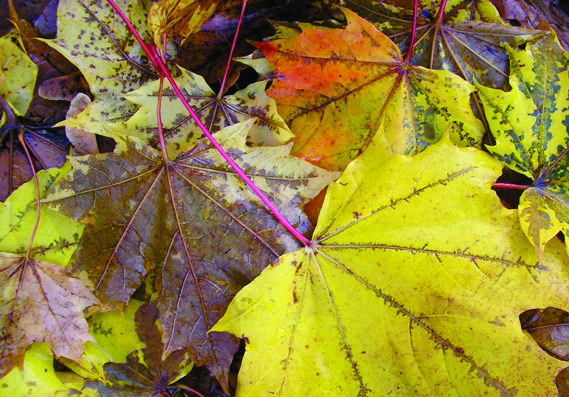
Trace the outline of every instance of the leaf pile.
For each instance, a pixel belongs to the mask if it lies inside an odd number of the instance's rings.
[[[108,3],[92,0],[60,0],[57,9],[57,36],[40,42],[62,53],[80,71],[90,90],[72,100],[67,119],[38,134],[61,134],[64,126],[75,148],[63,167],[38,172],[37,194],[31,168],[50,168],[39,159],[52,155],[52,146],[40,146],[32,136],[30,103],[57,83],[36,85],[36,59],[22,25],[0,39],[1,145],[24,136],[36,160],[10,155],[9,167],[0,162],[6,200],[0,204],[0,374],[4,391],[14,394],[107,396],[208,394],[247,396],[284,395],[553,395],[567,391],[567,310],[569,306],[568,251],[563,237],[569,237],[568,151],[569,141],[569,58],[553,32],[510,26],[501,2],[456,0],[414,3],[370,0],[290,2],[251,1],[243,24],[278,9],[283,18],[273,24],[275,32],[250,46],[247,28],[236,46],[257,50],[223,76],[221,85],[181,66],[199,33],[217,34],[216,41],[229,49],[239,2],[193,1],[117,2],[146,42],[156,44],[182,93],[220,145],[293,226],[312,242],[303,247],[236,173],[190,117],[171,86],[152,65],[131,32]],[[217,379],[213,388],[195,383],[190,373],[204,365]],[[511,188],[523,190],[518,203],[500,191]],[[211,76],[219,75],[218,58],[211,58]],[[303,209],[320,214],[315,226]],[[246,351],[239,366],[239,340]],[[327,186],[323,202],[313,199]],[[19,163],[28,170],[14,176]]]

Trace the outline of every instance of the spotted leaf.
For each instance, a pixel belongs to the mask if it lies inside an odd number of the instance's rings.
[[[444,71],[435,71],[406,64],[397,46],[371,24],[345,8],[347,23],[346,29],[335,29],[299,24],[301,32],[291,37],[256,43],[275,71],[275,79],[267,94],[276,100],[279,112],[287,122],[296,136],[292,154],[332,170],[342,169],[365,148],[383,121],[387,138],[396,152],[407,154],[419,152],[429,145],[439,140],[446,128],[450,128],[452,140],[463,145],[479,145],[483,132],[482,123],[472,114],[469,101],[472,86],[452,73]]]
[[[227,331],[246,338],[247,345],[238,380],[237,396],[294,395],[508,395],[556,394],[555,376],[566,364],[551,357],[522,331],[518,317],[522,311],[541,305],[566,307],[569,301],[564,267],[568,259],[560,244],[555,241],[541,263],[519,227],[515,210],[505,210],[490,187],[501,171],[500,163],[478,149],[456,147],[445,139],[414,156],[391,155],[382,142],[375,141],[360,157],[350,164],[340,179],[329,187],[311,247],[282,256],[278,265],[265,269],[257,279],[238,293],[214,331]]]
[[[511,90],[506,92],[479,86],[480,95],[491,130],[496,140],[496,145],[487,147],[491,153],[508,167],[530,178],[534,183],[521,195],[519,206],[519,216],[522,227],[528,238],[541,256],[547,242],[560,231],[569,237],[569,184],[567,177],[569,166],[568,148],[569,144],[569,99],[567,95],[569,88],[569,53],[564,52],[554,37],[550,37],[523,50],[510,50],[511,72],[510,80]]]

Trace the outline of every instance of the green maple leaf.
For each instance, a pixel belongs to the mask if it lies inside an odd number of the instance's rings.
[[[489,151],[506,166],[528,177],[534,182],[522,195],[518,207],[520,223],[527,237],[536,248],[539,255],[543,254],[546,243],[560,231],[569,237],[569,185],[567,174],[569,167],[568,147],[569,143],[569,101],[567,94],[569,87],[569,53],[563,51],[554,36],[529,46],[524,50],[510,50],[511,64],[510,91],[506,92],[478,86],[485,113],[492,132],[496,140],[496,145],[488,147]]]
[[[276,77],[267,93],[276,100],[279,112],[287,122],[296,136],[292,153],[326,168],[335,170],[342,169],[365,148],[383,121],[387,138],[396,152],[408,154],[419,152],[439,139],[447,127],[454,141],[463,145],[479,145],[483,132],[482,123],[472,114],[469,99],[474,87],[450,72],[430,70],[406,64],[397,46],[370,23],[344,8],[347,20],[346,29],[331,29],[300,23],[301,32],[291,37],[256,43],[275,71]]]
[[[411,60],[413,64],[435,69],[447,70],[456,74],[471,82],[475,79],[487,86],[502,88],[507,80],[508,59],[506,45],[515,46],[520,45],[544,33],[504,24],[494,6],[489,0],[460,0],[447,2],[440,24],[436,19],[441,2],[425,0],[419,2],[416,39]],[[408,51],[412,28],[413,14],[413,4],[397,2],[392,6],[373,0],[348,0],[345,4],[375,24],[397,44],[404,54]]]
[[[229,126],[251,118],[255,121],[249,133],[249,139],[253,144],[275,146],[289,141],[293,136],[283,119],[278,115],[275,102],[265,94],[266,82],[257,82],[234,94],[218,98],[201,76],[180,68],[181,76],[174,78],[187,100],[210,132],[215,132]],[[165,130],[164,134],[169,154],[176,155],[204,135],[170,87],[166,82],[162,95],[162,121]],[[127,133],[148,140],[153,147],[158,144],[156,111],[159,89],[159,81],[153,81],[143,87],[128,94],[125,98],[141,107],[126,123],[115,125],[114,129],[118,135]]]
[[[108,3],[95,0],[64,0],[59,3],[57,19],[58,34],[55,40],[43,40],[57,50],[78,67],[85,78],[95,99],[85,110],[73,119],[69,119],[59,124],[98,134],[109,134],[106,125],[108,121],[114,122],[123,121],[136,111],[136,106],[124,99],[124,95],[139,87],[156,76],[145,53],[126,26]],[[143,2],[120,0],[116,2],[129,17],[142,38],[148,40],[150,34],[146,22],[147,15]]]
[[[500,173],[501,165],[487,154],[472,148],[457,148],[446,139],[415,156],[389,155],[385,145],[377,140],[357,159],[350,164],[340,179],[329,187],[313,241],[313,246],[282,256],[279,264],[268,268],[252,283],[239,292],[213,331],[225,331],[247,338],[248,343],[239,376],[237,396],[278,395],[534,395],[537,390],[544,395],[556,394],[554,377],[565,364],[547,355],[520,329],[519,314],[528,308],[551,306],[565,307],[569,304],[564,266],[569,259],[559,243],[553,243],[541,263],[518,226],[515,210],[505,210],[490,187]]]
[[[10,34],[0,38],[0,78],[0,95],[18,116],[24,116],[26,113],[32,101],[38,68],[28,56],[18,45],[19,38],[14,34]],[[0,122],[0,127],[4,124],[6,119],[3,113]]]
[[[297,248],[298,244],[285,230],[205,138],[187,152],[167,165],[158,151],[135,139],[118,140],[116,153],[72,158],[73,170],[48,199],[59,211],[88,224],[74,259],[75,266],[88,274],[101,301],[112,307],[124,305],[149,272],[156,275],[160,302],[160,320],[164,336],[164,355],[190,346],[193,359],[200,364],[207,363],[222,383],[238,344],[226,334],[208,335],[207,331],[222,314],[234,294],[280,254]],[[244,142],[254,119],[217,132],[217,140],[288,219],[304,234],[311,226],[300,208],[336,176],[289,155],[290,146],[248,148]]]

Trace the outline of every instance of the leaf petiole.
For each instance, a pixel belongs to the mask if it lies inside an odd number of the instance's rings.
[[[240,17],[238,21],[234,38],[224,73],[220,89],[218,95],[218,99],[221,99],[224,93],[226,81],[234,51],[237,40],[238,35],[244,15],[245,9],[247,4],[247,0],[243,0],[243,2]]]
[[[436,21],[438,25],[442,24],[443,17],[446,6],[447,0],[442,0],[442,1],[437,14]]]
[[[106,0],[123,20],[159,72],[167,78],[176,94],[193,119],[205,135],[215,148],[239,176],[254,192],[261,200],[269,210],[288,231],[300,242],[307,247],[311,247],[313,243],[294,228],[264,194],[240,168],[215,139],[202,122],[189,104],[169,71],[167,67],[158,54],[154,46],[152,50],[143,40],[127,17],[113,0]]]
[[[24,138],[24,127],[21,125],[20,130],[18,137],[21,144],[24,149],[27,158],[31,169],[35,186],[36,196],[36,212],[37,212],[35,224],[32,232],[30,238],[28,249],[26,254],[26,258],[30,260],[31,252],[36,233],[39,226],[40,218],[41,200],[39,188],[39,184],[33,161]]]
[[[407,51],[405,62],[408,65],[410,62],[411,56],[415,42],[417,23],[418,1],[419,0],[414,0],[413,13],[413,20],[411,36],[408,52]]]
[[[533,186],[528,185],[522,185],[507,183],[493,183],[492,188],[508,189],[519,190],[525,190]]]

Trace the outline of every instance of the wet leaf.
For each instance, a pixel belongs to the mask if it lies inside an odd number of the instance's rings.
[[[452,73],[405,65],[398,47],[372,25],[349,10],[344,10],[348,22],[345,29],[331,29],[299,24],[303,32],[291,38],[256,43],[275,71],[275,79],[267,94],[276,100],[279,112],[289,124],[296,137],[293,154],[329,169],[342,169],[366,146],[383,121],[387,138],[397,153],[417,153],[438,140],[445,129],[450,128],[452,139],[464,145],[479,145],[483,132],[482,124],[473,114],[470,108],[469,95],[473,87]],[[313,76],[327,76],[321,79]]]
[[[88,389],[95,389],[100,396],[164,395],[170,385],[187,374],[192,369],[193,365],[187,353],[181,350],[174,352],[164,359],[162,357],[163,345],[161,339],[161,333],[158,324],[159,313],[156,301],[150,301],[139,307],[135,314],[136,332],[144,347],[129,353],[125,363],[108,362],[104,367],[106,381],[90,382],[84,387]]]
[[[429,68],[451,71],[472,83],[475,79],[484,85],[502,89],[507,80],[508,59],[505,45],[518,46],[544,33],[504,24],[494,6],[487,0],[448,1],[443,15],[437,20],[440,1],[420,1],[416,38],[411,63]],[[407,53],[410,42],[413,14],[411,1],[406,7],[387,6],[376,1],[362,0],[346,1],[347,6],[374,23],[393,39],[403,53]]]
[[[569,100],[566,95],[569,88],[569,54],[563,51],[553,36],[543,41],[527,47],[526,50],[510,50],[511,64],[510,91],[506,92],[479,86],[480,95],[491,130],[496,140],[496,145],[488,147],[489,151],[506,166],[528,177],[533,181],[533,185],[525,191],[520,199],[519,210],[520,223],[529,240],[536,248],[538,254],[542,255],[546,243],[560,231],[569,237],[569,185],[567,181],[569,133],[567,127],[569,120]]]
[[[519,228],[515,211],[504,209],[490,186],[500,173],[500,164],[485,153],[473,148],[456,148],[446,139],[414,156],[390,155],[386,145],[377,140],[357,159],[350,164],[340,179],[329,187],[311,249],[304,249],[282,256],[279,264],[268,268],[252,283],[239,292],[213,331],[227,331],[246,338],[248,342],[239,377],[238,396],[285,395],[498,395],[531,394],[538,390],[545,395],[556,395],[554,379],[558,371],[566,365],[543,352],[520,328],[518,316],[521,311],[540,305],[566,307],[568,302],[566,277],[563,268],[568,259],[560,243],[552,243],[542,263]]]
[[[118,150],[112,154],[72,158],[73,171],[49,198],[54,208],[88,224],[74,259],[76,267],[88,273],[97,294],[103,303],[113,307],[124,305],[148,273],[156,273],[160,298],[160,320],[164,336],[164,355],[190,346],[193,358],[199,365],[206,363],[222,382],[238,344],[226,335],[205,334],[222,314],[235,293],[281,253],[297,247],[297,242],[278,223],[260,201],[235,174],[208,141],[201,139],[193,149],[167,165],[157,151],[133,138],[118,143]],[[247,148],[245,139],[253,120],[226,128],[216,136],[219,142],[288,219],[303,233],[310,231],[310,225],[300,206],[336,176],[289,155],[290,147]]]
[[[265,94],[266,82],[253,83],[237,93],[219,98],[200,76],[180,68],[181,76],[175,79],[187,100],[210,132],[216,132],[224,128],[252,118],[255,122],[249,133],[249,141],[258,145],[275,146],[289,141],[293,136],[283,119],[279,115],[274,101]],[[165,129],[164,133],[169,154],[176,155],[202,137],[203,133],[193,120],[168,84],[166,84],[162,96],[162,121]],[[148,139],[153,146],[158,146],[156,110],[159,90],[159,81],[154,81],[126,96],[128,100],[141,107],[124,125],[115,126],[117,134],[129,134]]]

